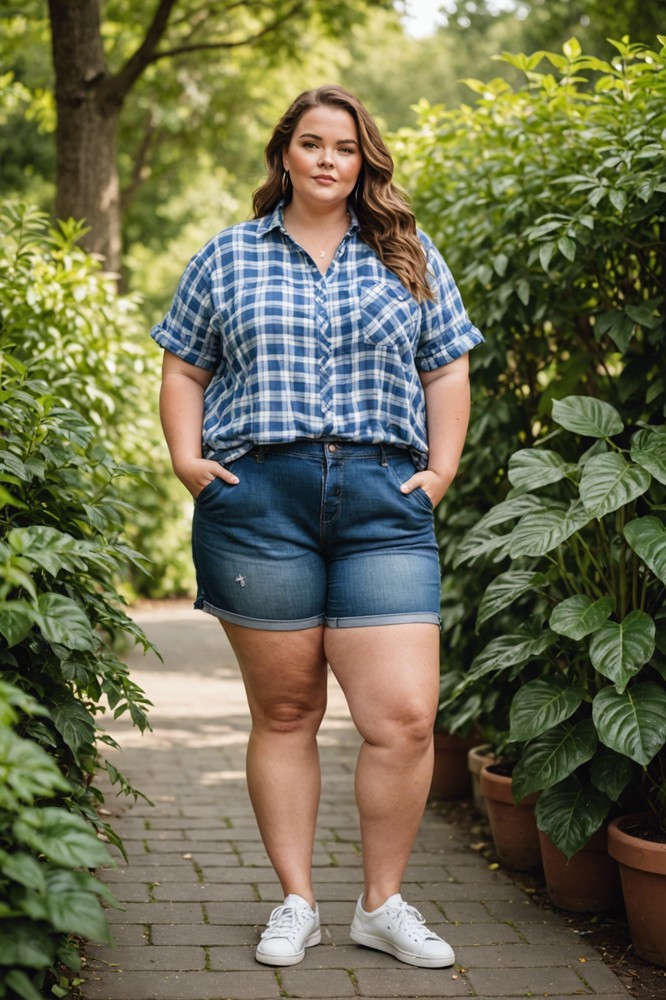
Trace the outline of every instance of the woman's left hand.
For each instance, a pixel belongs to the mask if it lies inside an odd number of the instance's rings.
[[[416,473],[401,485],[401,491],[406,494],[410,493],[414,490],[419,488],[423,489],[431,501],[434,508],[438,505],[446,493],[452,481],[453,477],[449,478],[433,470],[425,470]]]

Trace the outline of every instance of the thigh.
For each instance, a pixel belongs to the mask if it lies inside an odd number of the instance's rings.
[[[240,667],[251,712],[254,718],[281,718],[289,722],[300,713],[323,713],[326,704],[327,668],[323,643],[323,627],[294,631],[265,631],[221,621]]]
[[[405,723],[413,724],[426,732],[433,727],[439,699],[439,630],[436,625],[419,623],[336,629],[325,628],[324,646],[331,668],[346,696],[352,717],[361,735],[370,742],[381,742],[387,730]]]

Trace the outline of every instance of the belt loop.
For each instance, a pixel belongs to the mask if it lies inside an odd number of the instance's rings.
[[[380,443],[381,460],[380,464],[383,468],[388,466],[388,461],[386,453],[386,448],[384,442]]]
[[[254,455],[256,463],[263,463],[265,459],[265,450],[263,446],[258,446],[254,451]]]

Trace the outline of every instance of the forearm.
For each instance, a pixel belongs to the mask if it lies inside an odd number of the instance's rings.
[[[203,400],[205,387],[181,372],[164,372],[160,395],[160,415],[162,426],[174,469],[177,475],[180,468],[193,460],[202,459]]]
[[[470,391],[467,360],[466,356],[463,364],[457,364],[460,359],[443,369],[424,384],[429,451],[427,469],[437,474],[448,487],[455,477],[465,442],[470,416]]]

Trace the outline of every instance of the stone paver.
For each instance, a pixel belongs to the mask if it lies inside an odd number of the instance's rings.
[[[111,752],[111,761],[153,802],[124,800],[108,789],[106,807],[128,853],[128,863],[119,856],[117,867],[99,872],[123,907],[108,910],[114,945],[88,946],[82,1000],[242,1000],[426,998],[473,997],[479,1000],[532,996],[561,1000],[577,995],[616,1000],[627,991],[593,951],[556,914],[544,913],[505,874],[492,870],[434,810],[426,812],[406,876],[405,893],[457,950],[457,964],[450,969],[426,970],[406,966],[381,953],[356,947],[349,939],[349,925],[362,880],[358,825],[353,796],[353,772],[359,741],[340,690],[331,677],[329,706],[321,733],[323,786],[314,862],[315,885],[322,916],[322,945],[308,950],[303,964],[287,969],[270,969],[254,961],[254,945],[272,907],[281,900],[281,891],[259,839],[244,780],[244,755],[250,723],[238,668],[217,622],[178,603],[137,612],[136,618],[160,649],[165,662],[133,652],[129,658],[132,674],[154,703],[151,713],[153,732],[142,736],[122,718],[106,723],[123,750]]]

